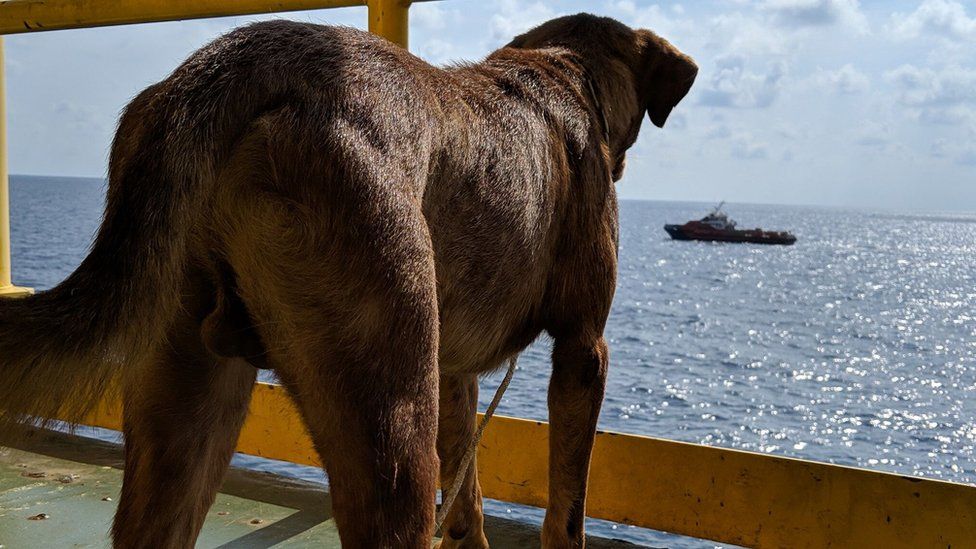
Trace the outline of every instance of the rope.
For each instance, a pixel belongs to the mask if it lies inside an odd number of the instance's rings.
[[[469,447],[463,457],[450,490],[444,496],[441,507],[436,515],[435,524],[435,530],[439,531],[459,492],[470,467],[485,429],[496,409],[515,372],[517,361],[517,355],[510,358],[508,369],[482,419]]]

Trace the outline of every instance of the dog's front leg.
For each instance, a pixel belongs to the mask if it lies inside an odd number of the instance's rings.
[[[584,547],[584,526],[586,487],[592,446],[605,388],[608,359],[608,348],[602,335],[579,334],[574,336],[555,339],[553,354],[553,371],[549,388],[550,442],[549,473],[549,502],[542,533],[542,544],[544,548]]]
[[[454,483],[464,455],[471,444],[477,427],[478,381],[475,375],[441,376],[440,385],[439,419],[437,448],[440,459],[440,482],[444,495],[450,490]],[[483,531],[482,495],[477,478],[476,456],[471,462],[457,497],[442,526],[440,549],[453,548],[480,549],[489,547]]]

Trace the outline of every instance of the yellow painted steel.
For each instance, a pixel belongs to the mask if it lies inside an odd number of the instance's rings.
[[[0,297],[19,297],[33,293],[32,289],[13,286],[11,275],[11,259],[9,205],[9,191],[7,149],[7,127],[5,82],[3,37],[0,35]]]
[[[366,0],[126,0],[7,0],[0,3],[0,34],[8,34],[65,29],[226,16],[358,6],[366,5]],[[399,30],[401,23],[398,18],[402,18],[402,33],[398,30],[396,35],[388,35],[382,30],[387,24],[384,20],[378,33],[399,44],[399,37],[406,38],[405,22],[406,14],[399,14],[399,8],[406,9],[406,5],[392,6],[398,2],[379,0],[378,4],[388,6],[395,19],[393,26]],[[369,27],[373,28],[373,19],[371,15]]]
[[[976,487],[748,452],[607,432],[596,435],[587,505],[587,516],[728,543],[761,548],[802,547],[970,547],[976,545]],[[485,497],[544,507],[547,497],[548,424],[496,415],[486,431],[478,453],[479,473]],[[282,387],[258,383],[254,390],[251,410],[238,443],[238,452],[308,465],[320,464],[296,409]],[[122,416],[118,404],[104,403],[83,423],[119,430]]]
[[[411,0],[368,0],[368,27],[370,32],[382,36],[395,43],[407,48],[409,31],[408,18],[408,12]]]

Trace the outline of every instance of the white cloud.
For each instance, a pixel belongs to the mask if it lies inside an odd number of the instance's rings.
[[[544,3],[539,1],[528,3],[521,0],[501,0],[498,4],[498,10],[490,17],[490,27],[493,40],[499,45],[506,43],[516,36],[558,15]]]
[[[940,138],[933,143],[930,150],[930,155],[935,158],[939,159],[950,160],[960,165],[967,166],[976,166],[976,147],[967,143],[961,143],[943,138]]]
[[[758,140],[752,135],[748,133],[741,133],[733,137],[731,141],[731,154],[735,157],[745,159],[764,159],[768,157],[768,144]]]
[[[410,19],[411,25],[417,25],[421,31],[431,31],[444,29],[447,25],[449,17],[445,9],[435,2],[421,2],[411,7],[410,14]]]
[[[836,93],[851,95],[862,93],[868,89],[870,85],[868,77],[856,69],[852,64],[848,63],[835,71],[830,71],[821,69],[814,75],[813,79],[815,83]]]
[[[723,139],[731,137],[732,133],[729,127],[723,123],[713,126],[708,129],[704,135],[706,139]]]
[[[706,46],[710,48],[742,55],[782,55],[788,52],[792,44],[787,34],[781,30],[766,24],[761,17],[747,16],[740,12],[735,12],[716,15],[710,19]]]
[[[697,27],[695,23],[689,20],[675,18],[682,16],[684,12],[680,5],[671,6],[670,14],[658,4],[654,4],[643,6],[637,4],[632,0],[612,0],[607,3],[608,15],[616,18],[633,28],[641,28],[650,29],[662,35],[671,37],[676,34],[692,34]]]
[[[711,72],[711,78],[700,93],[700,103],[714,107],[733,108],[766,108],[774,102],[781,88],[781,81],[786,72],[785,62],[779,61],[771,63],[763,75],[746,70],[744,57],[740,55],[724,55],[715,59],[716,68]]]
[[[868,20],[861,11],[857,0],[766,0],[763,9],[771,14],[774,21],[784,26],[794,28],[831,26],[837,24],[846,25],[860,32],[868,32]]]
[[[802,128],[798,128],[791,125],[789,126],[779,126],[774,131],[775,135],[784,140],[796,141],[797,140],[806,139],[810,136]]]
[[[682,130],[688,128],[688,118],[684,111],[674,111],[669,116],[667,120],[667,128],[670,130]]]
[[[930,153],[932,157],[939,158],[944,158],[948,156],[951,147],[950,142],[944,138],[940,138],[931,144]]]
[[[963,165],[970,166],[976,166],[976,147],[969,146],[958,154],[955,159],[956,163]]]
[[[96,134],[103,134],[110,131],[110,127],[104,123],[103,117],[100,117],[97,109],[89,105],[81,105],[69,100],[65,101],[60,101],[53,106],[53,113],[58,119],[62,121],[63,125],[73,129]]]
[[[860,128],[855,137],[855,143],[861,146],[878,149],[884,149],[892,142],[890,129],[887,124],[869,121]]]
[[[895,36],[903,38],[913,38],[921,36],[944,37],[967,40],[976,40],[976,17],[969,17],[966,12],[966,8],[960,3],[950,0],[925,0],[913,13],[907,14],[896,13],[892,15],[890,29]]]
[[[626,15],[632,16],[636,14],[639,9],[633,0],[617,0],[615,1],[608,2],[608,7],[616,10]],[[655,4],[653,8],[659,8]]]
[[[417,45],[414,53],[434,64],[445,64],[459,57],[457,49],[454,44],[438,38],[428,38]]]
[[[954,125],[976,123],[976,113],[969,106],[956,105],[945,107],[928,107],[921,110],[917,113],[920,120],[931,124]]]
[[[952,124],[969,123],[976,121],[976,70],[957,66],[947,67],[937,70],[917,67],[913,65],[903,65],[885,74],[885,78],[898,89],[897,102],[906,108],[920,120],[931,123],[942,124]]]
[[[462,57],[466,51],[461,51],[458,44],[449,39],[450,30],[463,20],[461,13],[455,9],[445,9],[443,4],[435,2],[422,2],[414,5],[411,9],[410,15],[411,21],[411,46],[415,53],[434,64],[444,64]]]

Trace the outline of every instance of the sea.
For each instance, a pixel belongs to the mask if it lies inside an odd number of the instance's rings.
[[[603,429],[855,466],[964,483],[976,483],[976,213],[912,212],[728,203],[724,210],[742,226],[791,231],[798,237],[794,247],[671,241],[663,229],[664,223],[681,223],[707,214],[713,204],[623,200],[620,205],[621,228],[618,287],[606,331],[611,350],[609,379],[599,427]],[[12,176],[10,189],[14,282],[43,291],[66,277],[83,259],[102,215],[105,185],[102,179]],[[523,353],[513,383],[499,406],[498,414],[545,420],[551,342],[542,338]],[[592,520],[588,532],[650,546],[715,547],[714,543]],[[325,478],[314,469],[238,456],[236,464],[319,481]],[[485,506],[490,514],[539,523],[543,511],[491,500]],[[498,374],[483,378],[481,397],[484,410],[502,376]]]

